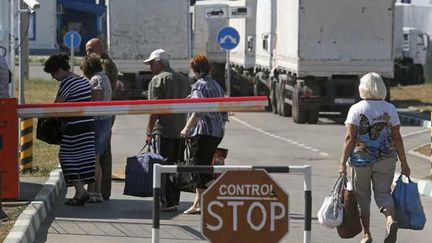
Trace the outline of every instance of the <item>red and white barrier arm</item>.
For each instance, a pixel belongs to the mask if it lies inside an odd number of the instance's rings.
[[[167,114],[180,113],[203,112],[222,112],[239,111],[243,112],[252,111],[262,111],[267,104],[268,106],[268,100],[266,96],[253,96],[251,97],[234,97],[195,99],[172,99],[150,100],[131,100],[111,101],[89,102],[74,102],[62,103],[40,104],[28,104],[18,105],[18,116],[22,118],[45,117],[65,117],[113,115],[148,114]]]

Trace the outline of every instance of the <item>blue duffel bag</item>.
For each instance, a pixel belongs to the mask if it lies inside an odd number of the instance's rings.
[[[402,180],[402,176],[401,174],[396,182],[396,185],[392,193],[394,199],[395,205],[395,216],[399,226],[399,228],[405,229],[420,230],[424,228],[426,221],[425,214],[421,203],[420,196],[417,185],[418,184],[411,181],[410,177],[408,177],[408,183],[406,183]]]
[[[124,195],[136,196],[141,197],[149,197],[153,196],[153,165],[157,163],[162,165],[166,165],[167,161],[165,158],[158,154],[150,151],[150,146],[146,152],[137,154],[137,155],[127,158],[127,163],[125,173],[125,180]],[[141,150],[142,152],[147,145]]]

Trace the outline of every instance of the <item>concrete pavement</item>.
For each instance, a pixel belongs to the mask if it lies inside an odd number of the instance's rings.
[[[113,182],[113,196],[111,201],[82,207],[71,208],[63,205],[64,194],[62,177],[57,170],[50,178],[44,188],[22,214],[23,218],[17,223],[5,242],[32,242],[32,238],[39,242],[54,242],[66,240],[73,242],[118,242],[126,240],[135,242],[150,241],[152,224],[151,217],[152,203],[150,198],[135,198],[122,195],[123,182]],[[162,242],[176,242],[205,241],[200,232],[200,216],[169,214],[162,214],[161,229]],[[302,233],[302,221],[301,216],[291,213],[290,229],[294,229],[289,235],[289,239],[284,240],[288,242],[298,242],[293,239],[302,239],[298,232]],[[419,180],[419,190],[423,194],[432,198],[432,185],[430,180]],[[182,193],[180,209],[184,210],[189,206],[193,198],[193,194]],[[314,220],[313,231],[321,230]],[[302,198],[300,190],[298,198]],[[47,223],[41,224],[45,219]],[[415,153],[410,150],[410,154]],[[314,208],[319,206],[314,204]]]

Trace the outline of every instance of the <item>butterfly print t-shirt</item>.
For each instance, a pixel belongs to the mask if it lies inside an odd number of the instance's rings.
[[[351,106],[345,124],[351,124],[357,126],[357,134],[355,146],[350,156],[351,165],[358,167],[368,166],[378,161],[396,156],[395,149],[392,143],[391,134],[391,128],[400,124],[400,121],[396,109],[392,104],[382,100],[363,100]]]

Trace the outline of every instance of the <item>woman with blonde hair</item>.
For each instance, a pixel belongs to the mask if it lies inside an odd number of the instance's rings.
[[[100,203],[104,201],[101,193],[102,179],[104,171],[102,169],[100,161],[101,155],[104,153],[108,146],[109,139],[111,135],[111,129],[112,125],[111,116],[95,116],[95,141],[96,159],[95,182],[88,185],[88,190],[90,197],[89,202],[96,203]],[[83,72],[85,77],[88,78],[92,89],[91,96],[92,101],[110,101],[112,96],[112,92],[110,80],[103,70],[101,59],[95,54],[91,54],[83,57],[80,67]]]
[[[355,104],[350,108],[345,122],[346,128],[346,133],[343,148],[343,153],[340,162],[339,174],[346,175],[346,164],[348,163],[351,167],[353,188],[359,205],[361,222],[363,230],[363,237],[360,243],[372,243],[372,238],[370,228],[370,219],[371,185],[373,185],[375,202],[386,218],[386,231],[384,243],[391,243],[396,242],[397,236],[398,224],[394,218],[394,202],[391,193],[391,186],[395,172],[396,162],[399,156],[401,168],[401,173],[406,176],[410,176],[410,169],[407,162],[403,143],[400,131],[400,121],[395,107],[391,103],[384,101],[387,93],[386,87],[380,75],[372,72],[363,76],[360,80],[359,88],[360,96],[363,100]]]

